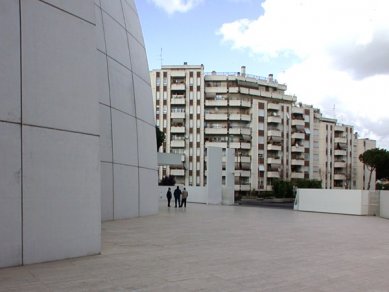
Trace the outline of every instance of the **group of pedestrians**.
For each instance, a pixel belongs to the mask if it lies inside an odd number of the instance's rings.
[[[175,208],[180,207],[185,207],[186,209],[186,205],[188,194],[188,192],[185,187],[184,187],[182,191],[180,189],[178,185],[174,192]],[[169,187],[166,195],[168,202],[168,207],[170,207],[172,196],[171,188]]]

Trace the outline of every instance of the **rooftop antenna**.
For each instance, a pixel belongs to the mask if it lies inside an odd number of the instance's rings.
[[[333,116],[336,120],[337,117],[336,116],[336,106],[334,103],[333,108]]]
[[[160,61],[161,67],[162,69],[163,61],[163,50],[161,47],[160,54]]]

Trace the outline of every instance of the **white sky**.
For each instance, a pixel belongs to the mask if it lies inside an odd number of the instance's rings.
[[[267,0],[263,1],[243,0],[152,0],[154,4],[163,9],[169,14],[188,12],[198,6],[205,10],[213,1],[239,2],[242,6],[255,1],[262,6],[262,11],[258,10],[258,17],[238,18],[222,22],[213,34],[230,50],[242,51],[254,59],[272,63],[279,69],[281,60],[289,60],[280,72],[274,72],[279,82],[288,84],[288,94],[295,94],[299,102],[312,104],[328,116],[337,118],[339,122],[353,125],[362,137],[368,137],[377,140],[377,146],[389,149],[389,0]],[[220,5],[220,13],[223,13],[223,5]],[[219,68],[211,68],[217,72]],[[206,16],[202,21],[208,21]]]

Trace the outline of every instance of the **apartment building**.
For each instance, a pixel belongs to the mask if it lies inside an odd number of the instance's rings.
[[[274,179],[321,179],[325,188],[349,188],[352,182],[353,148],[353,130],[351,126],[339,125],[336,120],[323,117],[319,110],[311,106],[298,103],[296,97],[286,94],[286,85],[278,83],[270,73],[266,78],[247,74],[244,66],[237,72],[220,73],[214,72],[206,73],[202,65],[185,65],[162,66],[161,70],[154,70],[150,73],[156,112],[156,123],[167,136],[163,151],[183,154],[183,166],[178,168],[166,167],[160,169],[160,178],[166,175],[174,175],[177,182],[187,185],[202,186],[206,185],[207,169],[207,147],[235,148],[235,190],[238,195],[246,194],[251,190],[271,190]]]

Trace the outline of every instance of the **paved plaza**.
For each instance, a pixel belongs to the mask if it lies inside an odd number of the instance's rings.
[[[102,227],[103,249],[101,255],[0,270],[0,291],[389,291],[389,219],[303,212],[281,209],[235,206],[210,206],[199,204],[189,204],[187,209],[161,207],[158,215],[128,220],[104,223]]]

